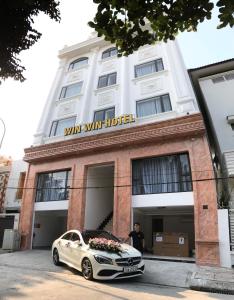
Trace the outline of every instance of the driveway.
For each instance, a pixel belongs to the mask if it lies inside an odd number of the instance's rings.
[[[233,299],[233,296],[198,292],[183,288],[168,285],[160,286],[159,283],[164,278],[168,277],[168,282],[177,283],[176,278],[180,281],[181,279],[176,270],[169,266],[165,266],[170,262],[157,262],[157,269],[154,275],[159,278],[154,279],[159,284],[147,284],[147,278],[153,273],[152,261],[148,261],[147,266],[149,269],[141,279],[135,279],[121,280],[109,282],[90,282],[85,280],[79,272],[67,267],[58,267],[54,266],[51,260],[49,251],[37,250],[32,251],[27,251],[4,254],[0,255],[0,300],[19,299],[69,299],[83,299],[87,300],[99,299],[104,300],[108,299],[123,300],[132,299],[136,300],[167,299],[211,299]],[[182,270],[183,266],[178,268]],[[172,273],[174,278],[172,281]]]
[[[192,263],[171,262],[165,261],[158,261],[146,260],[146,271],[144,275],[134,280],[141,282],[180,287],[189,287],[188,280],[193,272],[197,269],[196,265]],[[26,269],[30,269],[44,271],[60,273],[69,273],[72,271],[70,269],[63,267],[57,267],[52,263],[50,251],[46,250],[32,250],[28,251],[23,251],[5,254],[0,256],[0,266],[18,267]]]

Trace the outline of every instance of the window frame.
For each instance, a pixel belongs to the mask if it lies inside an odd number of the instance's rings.
[[[103,60],[113,57],[117,57],[118,51],[117,52],[117,47],[113,47],[109,48],[102,52],[102,61]],[[112,55],[111,56],[111,52],[114,50],[116,50],[116,54]],[[108,54],[106,53],[110,54],[106,57],[103,57],[105,54]]]
[[[69,176],[71,173],[71,169],[62,169],[60,170],[55,170],[44,172],[37,173],[36,187],[35,200],[34,202],[37,203],[41,203],[55,201],[67,201],[69,198],[69,191],[70,185],[68,185],[69,177]],[[51,179],[53,178],[53,174],[59,173],[61,172],[66,172],[65,181],[63,189],[64,189],[64,194],[66,195],[66,199],[56,200],[50,200],[52,199],[45,201],[37,201],[37,193],[42,187],[39,188],[38,186],[39,184],[39,177],[46,174],[50,174],[52,175]],[[43,188],[45,189],[44,186]],[[50,196],[51,198],[51,193]],[[50,183],[51,185],[51,182]]]
[[[103,112],[106,117],[106,112],[109,110],[113,109],[114,111],[114,117],[115,115],[115,106],[107,108],[106,108],[94,111],[93,118],[93,122],[97,122],[102,121],[102,122],[108,119],[104,118],[103,120],[95,120],[95,114],[99,112]]]
[[[88,65],[88,63],[89,58],[87,57],[81,57],[77,59],[76,59],[69,64],[68,71],[72,71],[81,69],[83,66],[77,68],[74,68],[74,65],[79,62],[84,61],[86,60],[87,62],[84,66],[87,65]]]
[[[149,61],[139,64],[138,64],[134,66],[134,78],[140,78],[144,76],[146,76],[150,74],[152,74],[165,70],[163,60],[162,58],[160,58],[153,60]],[[154,63],[155,65],[155,70],[157,71],[149,73],[141,76],[137,76],[137,67],[139,67],[143,66],[147,64],[149,64],[150,63]],[[157,61],[161,61],[161,63],[163,67],[163,69],[162,70],[158,70]]]
[[[98,77],[98,82],[97,89],[105,88],[111,86],[116,85],[117,83],[117,72],[113,72],[111,73],[107,73],[109,74],[102,75]],[[100,79],[106,77],[106,79],[107,85],[99,87]],[[111,75],[112,75],[115,74],[115,83],[111,84],[108,84],[109,78]]]
[[[56,135],[57,128],[58,126],[58,122],[61,121],[69,119],[73,119],[74,117],[74,126],[76,123],[76,116],[72,116],[72,117],[65,118],[54,120],[52,121],[49,134],[49,137],[57,137],[62,135]],[[56,122],[55,130],[54,128],[55,134],[53,135],[51,135],[54,122],[55,124]]]
[[[136,102],[136,114],[137,118],[143,118],[152,116],[157,115],[163,113],[172,111],[172,107],[171,98],[169,93],[165,93],[167,94],[163,94],[147,98],[138,100]],[[138,116],[138,111],[137,107],[138,103],[145,102],[155,99],[155,103],[156,102],[156,98],[160,98],[161,107],[164,108],[165,108],[163,101],[163,96],[167,96],[168,95],[170,103],[171,110],[165,110],[159,113],[143,116]]]
[[[194,189],[193,186],[192,172],[190,160],[190,156],[188,152],[179,152],[181,153],[177,153],[161,155],[156,156],[139,158],[133,159],[131,161],[131,168],[132,176],[131,180],[132,186],[132,196],[144,195],[148,195],[152,194],[156,195],[161,194],[180,193],[185,192],[193,192]],[[178,167],[178,171],[180,174],[180,179],[181,179],[185,176],[190,176],[191,182],[191,189],[186,191],[175,191],[169,192],[171,191],[156,193],[143,193],[142,190],[142,186],[141,188],[141,192],[139,193],[134,193],[134,189],[135,185],[134,183],[133,168],[133,162],[136,161],[142,161],[145,159],[155,159],[164,157],[177,156],[179,160],[181,155],[187,155],[188,163],[189,174],[185,175],[181,169],[181,163]],[[181,183],[182,185],[183,181],[182,179],[179,183],[180,189],[181,187]]]
[[[65,99],[67,99],[75,97],[81,94],[82,89],[83,85],[83,81],[78,81],[80,82],[77,82],[63,86],[61,89],[59,97],[59,99],[57,100],[61,101]],[[67,89],[70,86],[79,85],[77,84],[81,84],[80,92],[72,96],[66,97]],[[66,90],[65,91],[65,92],[62,91]],[[61,96],[64,95],[64,97]]]

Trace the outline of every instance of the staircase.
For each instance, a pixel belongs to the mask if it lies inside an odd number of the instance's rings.
[[[114,231],[113,230],[113,216],[111,219],[103,229],[104,230],[110,232]]]
[[[112,231],[113,223],[113,211],[111,211],[101,223],[97,228],[97,230],[101,230]]]
[[[230,228],[230,234],[231,246],[231,250],[234,251],[234,209],[230,209],[229,212]]]

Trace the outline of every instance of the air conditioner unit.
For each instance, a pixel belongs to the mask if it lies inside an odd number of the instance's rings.
[[[20,249],[20,235],[18,230],[10,229],[5,229],[4,234],[3,242],[2,247],[3,250],[10,250],[15,251]]]

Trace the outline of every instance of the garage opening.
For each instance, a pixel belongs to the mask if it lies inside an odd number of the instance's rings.
[[[155,207],[133,208],[133,222],[139,222],[145,237],[145,257],[166,258],[168,257],[178,259],[178,258],[193,261],[195,261],[195,243],[194,220],[194,215],[193,206],[184,206],[178,207]]]
[[[106,230],[112,232],[113,226],[113,211],[114,189],[114,165],[102,165],[100,166],[89,167],[87,171],[86,197],[85,218],[85,229],[93,229]]]
[[[52,245],[53,241],[63,234],[67,229],[67,210],[58,210],[54,211],[36,211],[35,213],[34,222],[33,235],[32,248],[49,249]]]
[[[2,246],[4,234],[5,229],[13,229],[14,227],[14,221],[15,217],[12,215],[8,216],[4,214],[0,215],[0,249]]]

